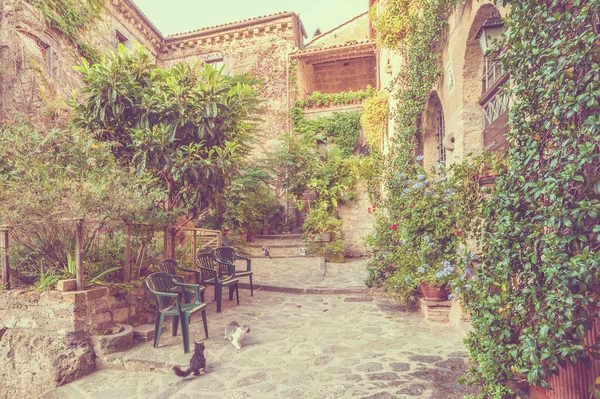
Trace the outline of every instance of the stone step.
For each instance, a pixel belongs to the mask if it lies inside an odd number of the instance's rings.
[[[301,253],[300,248],[307,248],[306,246],[300,245],[289,247],[276,247],[267,245],[271,257],[289,257],[302,256]],[[264,257],[264,251],[262,250],[262,246],[252,246],[247,249],[250,253],[251,257]]]
[[[253,248],[261,248],[266,245],[269,248],[294,248],[303,247],[307,245],[306,243],[301,240],[293,240],[288,241],[272,240],[273,241],[265,240],[257,240],[248,244],[248,247]]]
[[[288,233],[290,234],[283,234],[263,235],[259,235],[258,234],[257,239],[278,240],[287,240],[302,239],[302,234],[294,234]]]

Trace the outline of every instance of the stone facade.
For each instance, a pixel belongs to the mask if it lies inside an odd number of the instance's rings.
[[[368,86],[374,87],[376,84],[376,62],[375,57],[364,57],[352,59],[336,61],[320,64],[314,66],[315,82],[314,89],[323,93],[337,93],[349,91],[356,91],[364,89]]]
[[[225,66],[225,73],[251,73],[265,82],[260,95],[264,98],[263,121],[259,129],[261,147],[256,153],[272,150],[276,144],[276,138],[289,129],[287,114],[290,105],[289,94],[289,63],[287,55],[294,50],[303,48],[304,29],[298,16],[294,13],[287,12],[185,33],[163,37],[131,0],[108,0],[102,15],[86,31],[86,41],[106,52],[116,48],[119,42],[130,48],[134,42],[143,44],[152,55],[157,65],[167,67],[179,62],[203,61]],[[3,73],[0,79],[0,120],[10,116],[15,111],[26,114],[34,119],[46,122],[66,108],[65,101],[71,98],[73,91],[82,87],[80,75],[73,67],[80,62],[80,55],[62,33],[49,28],[40,12],[26,0],[8,0],[1,3],[0,32],[0,61]]]
[[[344,234],[344,238],[346,249],[346,256],[358,257],[366,255],[366,247],[364,243],[364,237],[374,232],[375,218],[373,214],[368,213],[368,209],[372,206],[368,193],[361,183],[357,188],[358,196],[356,200],[349,204],[338,205],[338,215],[343,219],[342,233]]]
[[[10,398],[23,397],[23,393],[27,391],[27,397],[41,397],[49,390],[87,375],[95,370],[95,353],[89,337],[111,327],[116,323],[136,324],[149,322],[153,315],[154,297],[144,288],[140,288],[132,293],[119,294],[116,290],[103,287],[88,290],[67,292],[49,291],[40,293],[17,290],[0,291],[0,358],[9,360],[0,362],[0,377],[4,382],[0,390],[0,398]]]
[[[446,151],[446,161],[451,164],[479,154],[484,150],[483,131],[483,110],[479,102],[482,95],[482,83],[484,72],[484,59],[479,40],[475,37],[478,29],[492,12],[496,16],[505,16],[508,10],[489,1],[478,1],[470,0],[458,6],[449,18],[447,36],[442,42],[441,55],[441,67],[443,72],[431,91],[429,99],[422,117],[423,132],[419,139],[421,150],[424,156],[424,165],[427,169],[437,165],[440,151],[438,147],[442,144]],[[402,55],[385,49],[379,49],[380,62],[379,67],[380,85],[381,89],[389,89],[391,83],[398,73],[403,63]],[[443,115],[444,137],[441,141],[436,138],[440,123],[440,115]],[[392,95],[390,99],[390,109],[395,109],[396,103]],[[393,121],[390,121],[389,132],[393,136]]]
[[[111,327],[116,323],[127,323],[136,325],[147,321],[148,315],[152,315],[154,303],[154,297],[143,287],[132,293],[121,294],[104,286],[83,291],[60,292],[56,291],[49,291],[40,293],[17,290],[0,291],[0,330],[4,328],[18,328],[32,330],[41,330],[47,333],[57,334],[80,333],[93,334]]]

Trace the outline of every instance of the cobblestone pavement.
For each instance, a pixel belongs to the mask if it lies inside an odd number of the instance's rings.
[[[329,263],[325,264],[323,258],[278,258],[270,259],[261,257],[252,259],[253,280],[255,285],[262,287],[266,290],[293,293],[314,293],[318,294],[337,293],[361,293],[367,291],[364,282],[368,274],[366,266],[367,259],[350,259],[341,264]],[[246,288],[248,279],[242,279],[241,282]],[[241,267],[243,263],[239,263],[237,267]]]
[[[247,290],[241,290],[240,306],[226,300],[222,314],[216,314],[214,302],[209,305],[208,319],[210,340],[206,340],[207,374],[191,378],[177,378],[170,369],[174,365],[186,365],[192,354],[183,354],[181,336],[171,337],[170,326],[164,330],[158,350],[150,342],[139,344],[129,351],[97,360],[102,369],[87,377],[57,389],[44,397],[48,399],[135,398],[172,399],[255,398],[364,398],[375,399],[408,398],[449,399],[461,398],[466,390],[454,381],[465,369],[466,354],[459,335],[450,326],[426,322],[420,313],[392,304],[378,291],[360,295],[298,295],[258,290],[252,299]],[[231,320],[249,324],[252,329],[246,336],[240,351],[223,338],[223,328]],[[203,339],[200,316],[193,315],[190,338],[197,340]]]

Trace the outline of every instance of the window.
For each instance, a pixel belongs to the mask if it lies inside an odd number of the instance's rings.
[[[118,30],[116,30],[115,33],[115,48],[118,48],[118,45],[121,44],[126,48],[130,48],[131,46],[130,41],[127,36],[122,33]]]
[[[445,162],[446,160],[446,149],[444,145],[445,131],[445,122],[443,112],[441,109],[437,111],[436,120],[436,137],[438,156],[438,163]]]

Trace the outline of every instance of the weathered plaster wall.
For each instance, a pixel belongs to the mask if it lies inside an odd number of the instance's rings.
[[[362,40],[370,38],[369,19],[368,14],[366,12],[333,29],[313,38],[312,41],[306,44],[306,48],[309,49],[323,47],[327,47],[340,44],[344,44],[350,41]]]
[[[356,91],[364,89],[368,86],[376,87],[376,57],[363,57],[361,58],[343,60],[318,64],[314,65],[315,81],[315,90],[324,93],[337,93],[349,91]]]

